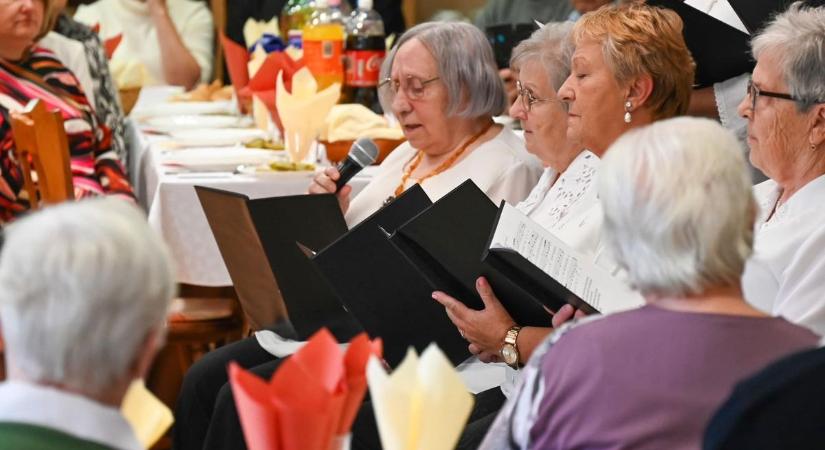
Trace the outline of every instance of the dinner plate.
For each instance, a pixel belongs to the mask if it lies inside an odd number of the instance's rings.
[[[269,177],[295,177],[299,178],[303,177],[310,178],[315,174],[315,170],[288,171],[278,170],[272,170],[267,162],[266,164],[243,164],[238,166],[235,170],[239,173],[247,175]]]
[[[206,130],[202,129],[198,130],[177,130],[169,133],[173,144],[182,147],[204,147],[231,146],[248,142],[257,139],[263,139],[267,138],[267,133],[259,129],[251,128],[219,128]]]
[[[150,129],[162,132],[172,132],[180,130],[203,129],[230,128],[244,128],[252,125],[251,119],[247,117],[239,117],[227,115],[182,115],[178,116],[163,116],[147,118],[143,123]]]
[[[235,109],[235,105],[230,101],[215,101],[213,102],[168,102],[139,108],[134,110],[131,115],[140,118],[168,116],[195,115],[220,114],[231,114]]]
[[[161,161],[163,166],[170,172],[200,172],[223,171],[234,172],[239,165],[261,165],[280,158],[277,152],[267,150],[251,149],[240,147],[232,148],[195,148],[176,151],[163,154]]]

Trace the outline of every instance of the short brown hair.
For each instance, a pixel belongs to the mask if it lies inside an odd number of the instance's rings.
[[[694,79],[695,64],[683,38],[683,23],[678,14],[671,10],[634,3],[614,7],[602,8],[582,16],[573,29],[573,40],[576,45],[583,40],[593,40],[602,43],[604,59],[621,85],[642,74],[649,74],[653,81],[653,89],[647,102],[655,120],[659,120],[684,114],[688,107]]]
[[[43,20],[38,34],[34,39],[34,45],[38,42],[50,32],[53,30],[61,11],[56,8],[53,1],[49,0],[35,0],[41,2],[43,5]]]

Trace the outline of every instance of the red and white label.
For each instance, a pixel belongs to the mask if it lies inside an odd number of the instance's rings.
[[[380,68],[385,56],[385,51],[379,50],[350,50],[345,52],[346,65],[345,84],[350,86],[367,87],[373,87],[377,86],[379,79]]]

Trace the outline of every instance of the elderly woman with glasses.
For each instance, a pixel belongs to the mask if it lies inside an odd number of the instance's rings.
[[[382,164],[379,171],[367,187],[349,204],[351,188],[345,185],[337,194],[349,225],[358,223],[380,207],[386,200],[395,197],[414,184],[419,184],[433,200],[439,198],[467,179],[471,179],[495,202],[502,200],[515,203],[525,198],[539,177],[541,167],[524,150],[524,143],[510,130],[494,123],[491,117],[502,113],[506,106],[505,94],[497,74],[492,51],[483,34],[471,25],[458,23],[425,23],[412,28],[404,34],[384,62],[379,96],[385,111],[391,111],[400,123],[407,141],[392,152]],[[334,193],[339,175],[334,167],[317,176],[309,189],[310,193]]]
[[[605,240],[629,278],[644,296],[646,305],[633,310],[581,320],[557,330],[537,348],[523,373],[520,388],[508,401],[485,439],[482,449],[661,449],[678,450],[699,448],[706,423],[737,381],[780,357],[818,344],[819,336],[782,318],[768,316],[748,304],[742,295],[741,276],[753,245],[754,200],[749,173],[735,137],[712,120],[684,117],[664,121],[627,133],[613,144],[603,160],[597,185],[604,212]]]
[[[595,189],[600,159],[611,143],[628,130],[686,112],[690,97],[694,64],[682,36],[682,21],[673,11],[642,5],[601,8],[585,15],[574,26],[571,36],[575,49],[572,55],[570,74],[558,90],[558,96],[567,106],[563,109],[549,101],[540,101],[530,78],[530,63],[541,59],[532,57],[521,63],[520,80],[523,87],[533,86],[522,92],[522,103],[516,102],[510,112],[523,120],[527,147],[543,148],[546,153],[542,157],[551,167],[533,192],[519,208],[571,246],[609,270],[618,270],[609,253],[601,250],[601,203]],[[478,355],[482,361],[504,361],[513,368],[527,362],[536,346],[552,329],[548,327],[521,327],[507,314],[484,278],[478,278],[477,289],[485,304],[485,309],[477,311],[467,308],[460,302],[441,292],[433,293],[434,298],[446,306],[448,315],[469,341],[471,352]],[[573,316],[575,310],[569,305],[554,313],[552,324],[559,325]],[[561,123],[565,123],[566,139],[542,130],[559,131]],[[542,99],[555,97],[556,92],[551,90],[541,94]],[[505,359],[501,353],[505,347],[516,350],[508,352],[512,359]],[[516,345],[510,347],[504,340],[509,335]],[[528,113],[524,102],[533,104]]]
[[[821,239],[816,237],[825,231],[825,210],[821,207],[825,194],[825,46],[825,7],[807,8],[798,2],[777,17],[751,42],[756,63],[746,97],[739,106],[739,113],[748,120],[748,139],[751,162],[771,179],[754,187],[760,210],[757,218],[755,251],[744,275],[745,296],[753,304],[763,310],[809,327],[819,333],[825,333],[825,260]]]
[[[491,48],[483,34],[471,25],[458,23],[428,23],[419,25],[407,31],[385,61],[382,71],[385,79],[380,94],[385,110],[391,110],[402,126],[408,140],[387,157],[368,186],[349,204],[350,187],[346,186],[337,193],[348,224],[355,225],[386,203],[417,182],[433,201],[446,194],[469,178],[494,201],[518,202],[524,198],[539,178],[541,171],[539,163],[525,151],[523,141],[510,130],[493,123],[492,116],[501,112],[505,106],[503,87],[498,77]],[[207,355],[192,367],[184,380],[176,411],[175,449],[194,449],[243,448],[244,442],[227,379],[226,365],[231,359],[263,376],[271,375],[278,363],[253,337],[219,349]],[[334,167],[317,175],[309,189],[310,193],[334,193],[339,174]]]

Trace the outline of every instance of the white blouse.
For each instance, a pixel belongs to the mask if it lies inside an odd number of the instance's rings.
[[[748,262],[742,280],[745,297],[754,306],[768,313],[784,317],[790,321],[807,327],[821,335],[825,335],[825,208],[821,207],[825,194],[825,174],[807,184],[776,209],[772,217],[767,220],[781,193],[780,187],[771,179],[753,187],[760,211],[755,227],[754,253]]]
[[[425,180],[421,186],[431,200],[436,201],[469,178],[497,204],[502,200],[514,204],[524,199],[539,179],[542,168],[539,161],[527,152],[522,139],[507,128],[502,128],[501,132],[494,138],[480,145],[453,166],[439,174]],[[393,151],[382,163],[373,179],[353,200],[345,216],[347,224],[351,227],[365,219],[382,206],[386,199],[393,195],[402,178],[404,167],[417,151],[406,141]],[[411,178],[404,187],[409,188],[415,182]]]
[[[100,0],[95,3],[78,7],[74,19],[91,26],[99,23],[101,39],[108,39],[122,34],[123,38],[113,55],[110,64],[114,67],[126,67],[133,62],[140,62],[151,78],[147,84],[166,84],[162,64],[157,32],[145,2],[137,0]],[[197,62],[201,70],[200,80],[207,83],[212,77],[214,29],[212,15],[204,2],[189,0],[166,0],[168,13],[184,45]]]

